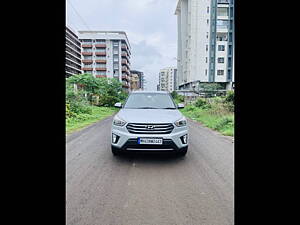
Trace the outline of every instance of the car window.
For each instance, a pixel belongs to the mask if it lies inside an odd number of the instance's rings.
[[[135,108],[135,109],[139,108],[143,108],[166,109],[176,109],[176,107],[174,103],[171,98],[171,96],[167,94],[153,93],[140,93],[138,94],[131,94],[128,98],[125,104],[124,108]]]

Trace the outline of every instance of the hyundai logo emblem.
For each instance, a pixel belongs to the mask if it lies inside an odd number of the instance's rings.
[[[156,127],[152,125],[148,125],[147,128],[148,129],[154,129]]]

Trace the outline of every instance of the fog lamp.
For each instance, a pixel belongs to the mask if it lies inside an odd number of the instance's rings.
[[[183,136],[182,135],[181,140],[183,144],[187,144],[187,134]]]
[[[112,134],[112,141],[114,144],[118,142],[119,136],[115,134]]]

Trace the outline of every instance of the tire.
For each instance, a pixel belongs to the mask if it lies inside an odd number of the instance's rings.
[[[178,151],[178,155],[181,157],[184,157],[186,155],[188,148],[189,147],[184,147],[184,148]]]
[[[111,150],[113,155],[116,156],[120,154],[118,153],[120,153],[118,149],[113,146],[111,146]]]

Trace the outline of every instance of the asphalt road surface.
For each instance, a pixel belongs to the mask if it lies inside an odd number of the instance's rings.
[[[189,149],[187,155],[183,158],[167,153],[147,153],[127,154],[114,157],[110,149],[110,129],[112,116],[85,129],[67,136],[66,151],[66,213],[67,225],[172,225],[233,225],[234,209],[233,201],[234,197],[233,167],[234,161],[233,143],[232,138],[223,136],[195,122],[189,121]]]

